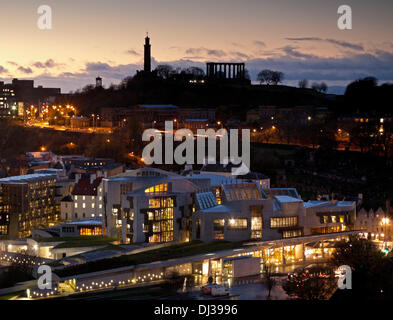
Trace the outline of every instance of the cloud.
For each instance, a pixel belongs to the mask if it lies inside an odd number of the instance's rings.
[[[233,52],[230,52],[231,55],[238,59],[249,59],[249,56],[247,54],[237,51]]]
[[[125,53],[129,55],[138,56],[142,55],[135,50],[131,49],[129,51],[128,49]]]
[[[318,37],[298,37],[296,38],[286,38],[286,40],[293,41],[320,41],[324,40]]]
[[[326,42],[330,42],[331,43],[342,47],[347,48],[354,50],[360,51],[364,51],[364,48],[362,44],[354,44],[349,42],[336,40],[332,39],[325,39]]]
[[[335,45],[341,47],[354,50],[357,51],[364,51],[364,46],[361,44],[350,43],[350,42],[333,39],[324,39],[317,37],[298,37],[294,38],[286,38],[286,40],[293,41],[317,41],[330,43]]]
[[[252,43],[254,43],[254,45],[261,47],[266,47],[266,46],[265,42],[257,40],[256,40]]]
[[[91,63],[86,63],[86,68],[85,70],[89,72],[90,71],[103,71],[111,69],[111,66],[109,64],[100,62],[89,62]]]
[[[209,49],[202,47],[198,48],[190,48],[185,51],[185,54],[188,55],[197,55],[201,56],[214,57],[219,58],[227,55],[223,50]]]
[[[0,74],[7,73],[8,73],[8,70],[2,66],[0,66]]]
[[[22,73],[29,74],[33,73],[32,69],[28,67],[25,68],[25,67],[20,66],[17,70]]]
[[[243,52],[235,51],[225,52],[224,59],[229,60],[242,60],[246,65],[253,81],[260,70],[267,69],[282,71],[285,75],[285,84],[296,85],[298,80],[306,78],[311,81],[325,81],[330,87],[337,84],[344,85],[361,77],[374,76],[382,82],[393,81],[393,50],[388,49],[366,52],[348,51],[344,55],[333,57],[322,57],[310,54],[295,45],[290,45],[270,51],[266,51],[263,55],[256,58]],[[61,87],[63,92],[79,89],[89,84],[94,84],[97,74],[103,78],[106,85],[113,83],[117,84],[127,76],[132,76],[144,67],[140,63],[120,65],[106,61],[88,61],[78,72],[69,72],[64,68],[65,72],[58,75],[48,74],[42,74],[34,78],[40,84],[51,87]],[[169,64],[176,68],[184,68],[192,66],[200,67],[205,71],[205,62],[216,56],[209,56],[206,48],[189,48],[190,57],[176,60],[158,61],[152,57],[152,66],[153,70],[158,64]],[[0,73],[7,74],[7,70],[0,66]],[[26,76],[32,76],[26,72]]]
[[[35,68],[43,69],[50,68],[54,68],[61,65],[61,64],[56,63],[53,59],[49,59],[45,62],[39,62],[39,61],[32,64]]]
[[[19,64],[13,61],[7,61],[8,64],[15,66],[19,66]]]
[[[250,72],[252,78],[255,78],[258,72],[263,69],[268,69],[279,70],[285,73],[286,80],[297,80],[305,78],[311,80],[342,81],[349,82],[365,76],[374,76],[382,81],[389,81],[393,80],[393,52],[379,51],[372,53],[361,53],[349,55],[342,57],[326,58],[315,56],[304,59],[301,54],[297,57],[297,52],[292,48],[287,48],[287,53],[295,52],[295,54],[289,54],[278,57],[274,57],[254,59],[247,61],[246,65]]]
[[[316,56],[314,55],[302,53],[297,50],[297,47],[296,47],[288,45],[281,48],[280,48],[286,55],[291,57],[298,58],[306,59],[315,58]]]

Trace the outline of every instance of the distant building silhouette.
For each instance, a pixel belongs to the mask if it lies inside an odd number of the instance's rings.
[[[6,84],[2,81],[0,81],[0,119],[7,118],[19,118],[23,117],[27,107],[31,105],[37,105],[42,103],[53,102],[56,97],[60,96],[61,92],[61,88],[46,88],[42,86],[34,87],[34,80],[23,80],[13,79],[11,83]]]
[[[147,35],[145,39],[144,52],[144,72],[149,73],[151,72],[151,48],[150,39]]]
[[[102,78],[101,77],[97,77],[96,80],[96,88],[101,88],[103,85]]]

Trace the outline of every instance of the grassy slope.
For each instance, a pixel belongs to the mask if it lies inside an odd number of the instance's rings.
[[[128,255],[124,255],[119,257],[90,262],[82,265],[68,267],[62,270],[58,270],[56,273],[62,277],[85,273],[95,272],[113,268],[142,264],[157,261],[163,261],[176,258],[180,258],[190,256],[223,250],[231,249],[240,247],[243,244],[239,242],[230,242],[220,241],[205,243],[198,241],[194,241],[190,243],[175,244],[171,246],[134,254]]]

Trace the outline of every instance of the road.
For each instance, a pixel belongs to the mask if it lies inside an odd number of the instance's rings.
[[[88,133],[93,134],[91,133],[106,134],[110,134],[113,132],[112,129],[108,128],[100,127],[78,128],[73,128],[64,126],[56,125],[51,125],[47,122],[43,121],[42,122],[36,121],[29,121],[24,124],[25,127],[39,128],[42,129],[50,129],[58,131],[76,132],[79,133]]]

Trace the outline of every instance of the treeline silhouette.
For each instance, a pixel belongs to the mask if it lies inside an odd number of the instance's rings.
[[[79,114],[86,115],[99,112],[102,107],[125,107],[137,104],[173,104],[186,107],[201,107],[216,108],[222,106],[233,107],[235,112],[245,113],[248,109],[260,105],[292,106],[299,105],[310,105],[329,106],[334,102],[323,94],[311,89],[307,89],[276,85],[248,85],[227,81],[209,81],[193,83],[188,82],[189,74],[172,74],[166,70],[162,70],[158,73],[154,72],[150,74],[139,73],[132,77],[127,77],[118,85],[112,85],[108,88],[97,87],[90,85],[69,95],[65,95],[58,99],[58,103],[67,103],[72,104],[78,108]]]
[[[77,106],[80,115],[87,115],[100,112],[101,108],[126,107],[138,104],[174,104],[182,107],[194,107],[225,108],[225,113],[245,115],[246,111],[256,106],[263,105],[283,106],[287,107],[305,105],[324,106],[338,114],[367,113],[371,115],[389,115],[391,111],[391,98],[393,94],[393,84],[386,83],[378,86],[378,80],[373,77],[368,77],[354,81],[348,85],[344,95],[326,95],[327,86],[323,83],[314,85],[307,89],[307,84],[299,85],[299,88],[276,84],[281,80],[275,82],[269,81],[270,85],[257,85],[241,84],[229,81],[217,81],[206,79],[203,69],[192,67],[184,69],[177,69],[167,65],[160,65],[151,73],[138,72],[136,75],[124,78],[119,85],[112,85],[106,88],[89,85],[70,94],[61,96],[57,102],[63,104],[68,103]],[[199,80],[195,82],[190,82],[191,78]],[[283,77],[282,72],[275,72]],[[309,83],[305,78],[302,82]]]
[[[392,106],[393,84],[387,83],[378,86],[378,80],[373,77],[366,77],[350,83],[347,87],[343,98],[340,103],[348,113],[368,113],[371,115],[387,116],[392,114]]]

